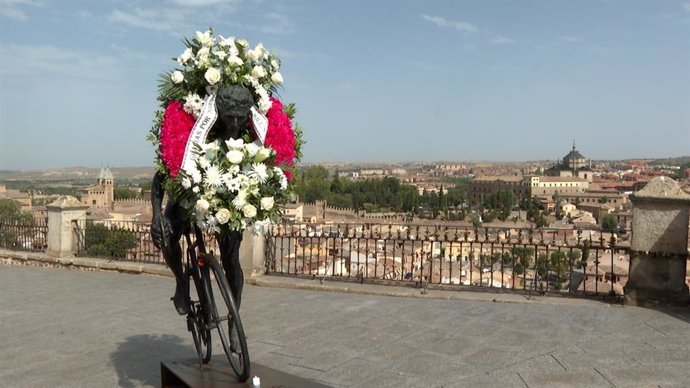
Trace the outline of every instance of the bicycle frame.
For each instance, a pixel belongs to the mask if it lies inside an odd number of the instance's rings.
[[[212,355],[210,330],[217,329],[225,352],[232,368],[241,382],[248,380],[250,369],[250,363],[246,340],[240,318],[226,277],[221,265],[212,252],[207,254],[204,243],[204,237],[199,227],[192,223],[184,232],[187,243],[187,261],[184,271],[184,275],[187,279],[191,277],[196,286],[198,301],[192,301],[189,287],[187,290],[189,309],[187,316],[188,329],[192,334],[200,363],[200,368],[210,361]],[[214,293],[213,284],[217,285],[220,298],[216,299]],[[195,237],[195,241],[191,242],[191,234],[193,230]],[[212,283],[212,273],[216,283]],[[237,342],[232,341],[237,337]]]

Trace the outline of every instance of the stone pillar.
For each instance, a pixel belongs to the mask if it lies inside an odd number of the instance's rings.
[[[54,257],[64,257],[73,256],[77,250],[77,238],[72,221],[85,221],[86,217],[86,209],[89,207],[80,203],[76,198],[69,196],[60,196],[57,200],[47,205],[48,221],[47,250],[46,255]]]
[[[265,272],[265,249],[266,235],[256,235],[249,229],[244,231],[242,243],[240,247],[240,262],[246,278],[252,276],[263,275]]]
[[[667,177],[658,177],[653,179],[641,190],[630,196],[633,204],[632,232],[629,279],[624,289],[626,303],[641,306],[646,304],[677,305],[686,305],[690,300],[689,290],[685,282],[688,253],[688,239],[690,195],[682,191],[675,181]]]

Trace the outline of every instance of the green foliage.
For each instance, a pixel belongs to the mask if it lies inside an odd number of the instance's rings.
[[[19,206],[15,201],[8,199],[0,199],[0,247],[15,249],[22,241],[26,241],[28,236],[32,235],[31,227],[35,225],[35,221],[31,214],[27,213],[22,213]]]
[[[605,232],[614,232],[618,230],[618,224],[615,217],[611,214],[607,214],[603,216],[602,221],[602,230]]]
[[[513,272],[518,275],[522,275],[524,272],[524,265],[518,262],[514,265]]]
[[[547,258],[546,254],[542,253],[538,255],[537,262],[537,273],[540,277],[544,277],[546,275],[547,269]]]
[[[134,199],[139,197],[139,194],[136,192],[127,188],[120,187],[116,187],[115,189],[114,187],[114,199],[116,200],[127,199]]]
[[[16,220],[24,222],[33,222],[33,218],[31,214],[22,212],[20,207],[18,203],[12,200],[8,199],[0,199],[0,219],[7,219]]]
[[[522,265],[526,267],[527,265],[528,267],[534,254],[534,247],[522,247],[516,246],[512,248],[511,253],[517,258],[517,263]]]
[[[6,218],[9,217],[16,217],[21,214],[19,205],[15,201],[8,199],[0,199],[0,217]]]
[[[483,204],[485,208],[496,211],[496,217],[503,221],[505,221],[513,207],[516,205],[517,201],[515,194],[510,190],[504,189],[499,189],[484,198]]]
[[[356,209],[365,208],[369,211],[389,211],[410,212],[414,211],[418,202],[417,193],[414,187],[401,184],[398,179],[390,177],[357,181],[351,181],[338,177],[336,172],[332,177],[325,167],[316,165],[306,168],[296,174],[293,180],[296,192],[303,202],[313,202],[317,200],[326,200],[330,205],[338,207],[350,207]]]
[[[127,250],[137,247],[137,242],[135,234],[123,228],[115,226],[109,227],[104,225],[91,222],[87,222],[85,233],[85,245],[86,253],[91,256],[99,256],[125,258]]]

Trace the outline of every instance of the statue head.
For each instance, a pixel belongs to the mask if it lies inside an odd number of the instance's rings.
[[[229,85],[219,90],[216,99],[216,105],[218,112],[218,118],[209,135],[210,139],[221,139],[238,138],[242,137],[248,128],[248,118],[250,113],[250,109],[254,104],[252,93],[246,88],[240,85]]]

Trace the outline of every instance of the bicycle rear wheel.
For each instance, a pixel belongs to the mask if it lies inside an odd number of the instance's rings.
[[[211,255],[206,256],[206,263],[209,264],[222,299],[216,302],[212,293],[210,293],[211,302],[215,308],[212,320],[216,322],[222,344],[231,366],[240,381],[244,382],[249,378],[250,372],[250,362],[246,339],[240,318],[233,299],[227,279],[224,272],[217,259]]]

